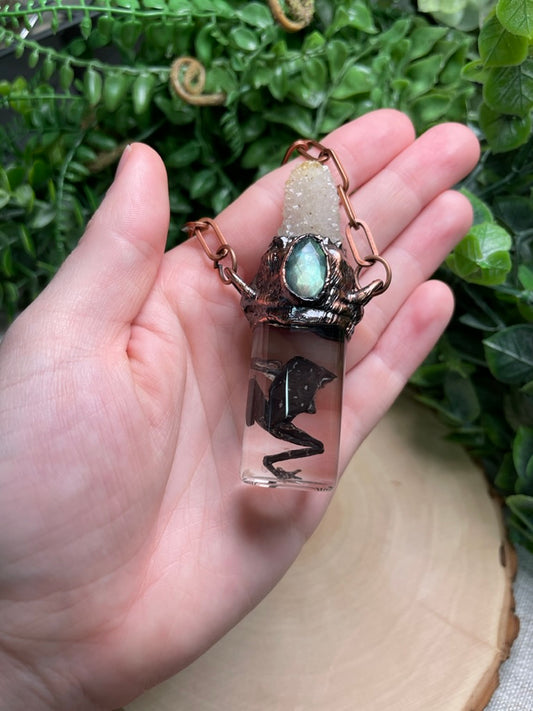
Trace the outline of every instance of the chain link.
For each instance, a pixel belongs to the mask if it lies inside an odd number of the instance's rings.
[[[254,292],[238,274],[238,267],[237,258],[234,250],[225,240],[221,230],[217,223],[212,218],[204,217],[199,220],[186,223],[185,228],[190,237],[194,237],[198,239],[207,257],[213,262],[214,269],[218,270],[219,276],[222,282],[226,285],[232,284],[241,294],[246,293],[253,295]],[[215,252],[212,250],[207,242],[206,235],[211,229],[213,231],[218,242],[218,246]],[[231,262],[231,266],[222,263],[228,256]]]
[[[368,225],[357,217],[349,195],[350,185],[348,176],[335,151],[311,139],[299,139],[292,144],[284,156],[283,163],[287,162],[295,150],[305,159],[317,161],[322,164],[331,161],[340,178],[337,189],[342,207],[347,217],[347,224],[345,230],[345,237],[357,266],[355,270],[356,284],[360,290],[359,276],[362,270],[379,263],[385,271],[385,278],[377,282],[372,295],[382,294],[391,284],[392,273],[389,263],[380,255],[371,231]],[[232,284],[241,293],[253,294],[253,290],[246,284],[238,274],[238,267],[236,255],[233,249],[226,241],[219,227],[215,221],[208,217],[185,224],[190,237],[197,237],[209,259],[213,261],[213,267],[218,270],[220,278],[224,284]],[[353,232],[362,232],[369,251],[363,258],[355,243]],[[210,248],[205,236],[211,229],[214,233],[219,247],[214,251]],[[230,258],[231,266],[222,263],[226,258]],[[316,155],[311,154],[311,150],[317,151]]]

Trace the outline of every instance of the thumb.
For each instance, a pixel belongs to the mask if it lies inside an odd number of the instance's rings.
[[[85,234],[38,300],[48,314],[64,315],[70,328],[83,330],[85,343],[89,346],[92,336],[100,342],[112,338],[135,318],[153,285],[165,247],[169,218],[169,205],[166,172],[161,158],[148,145],[134,144],[126,148],[119,164],[115,178],[102,203],[88,225]]]

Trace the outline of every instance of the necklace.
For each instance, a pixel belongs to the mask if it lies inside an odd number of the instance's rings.
[[[237,257],[215,221],[209,218],[187,223],[188,234],[197,238],[225,284],[232,284],[241,295],[241,306],[253,330],[252,348],[241,471],[243,482],[268,487],[287,487],[327,491],[333,489],[337,483],[346,344],[363,315],[364,307],[373,297],[383,293],[391,283],[391,267],[379,253],[368,225],[357,217],[349,197],[350,186],[346,172],[335,152],[316,141],[301,139],[292,144],[284,157],[284,164],[296,150],[306,161],[294,168],[286,183],[283,221],[278,232],[261,258],[256,276],[248,285],[239,275]],[[363,286],[360,281],[361,273],[375,264],[380,264],[385,273],[383,279],[376,279]],[[368,253],[362,257],[354,238],[355,232],[362,236]],[[342,241],[338,205],[339,200],[347,220]],[[340,181],[335,186],[329,166],[338,174]],[[219,244],[214,251],[209,245],[213,235]],[[354,266],[347,260],[348,249]]]

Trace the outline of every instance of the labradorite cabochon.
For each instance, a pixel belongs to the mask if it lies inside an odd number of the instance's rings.
[[[299,239],[294,245],[287,256],[285,263],[285,282],[289,290],[298,297],[304,299],[312,299],[317,298],[324,288],[327,276],[327,260],[326,255],[319,241],[313,235],[308,235]]]

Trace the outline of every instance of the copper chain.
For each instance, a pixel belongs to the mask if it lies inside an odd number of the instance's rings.
[[[287,162],[295,150],[304,158],[317,161],[322,164],[331,160],[340,177],[340,183],[336,186],[339,198],[348,220],[345,230],[345,236],[357,266],[355,272],[357,285],[360,289],[359,276],[362,269],[370,267],[379,262],[385,270],[385,278],[377,288],[373,290],[373,295],[383,293],[391,283],[392,273],[389,263],[380,255],[368,224],[358,218],[349,197],[350,184],[346,172],[335,151],[311,139],[299,139],[291,145],[284,156],[283,163]],[[199,220],[187,223],[185,227],[191,237],[197,238],[209,259],[213,261],[214,268],[218,270],[220,278],[224,284],[232,284],[242,293],[252,291],[239,275],[236,255],[233,249],[226,241],[217,223],[208,217]],[[369,253],[362,257],[354,241],[352,232],[362,231]],[[206,239],[206,232],[213,231],[218,243],[218,248],[214,251],[210,248]],[[318,152],[315,156],[309,152],[313,148]],[[231,266],[222,262],[229,258]]]
[[[225,285],[232,284],[241,293],[248,293],[253,296],[253,291],[237,273],[238,267],[236,255],[233,249],[226,241],[220,228],[214,220],[205,216],[199,220],[186,223],[185,228],[190,237],[196,237],[200,243],[205,253],[213,263],[213,267],[218,270],[219,276],[221,280]],[[209,230],[213,231],[218,242],[218,247],[214,252],[208,245],[205,235]],[[222,263],[228,256],[231,262],[231,266]]]

